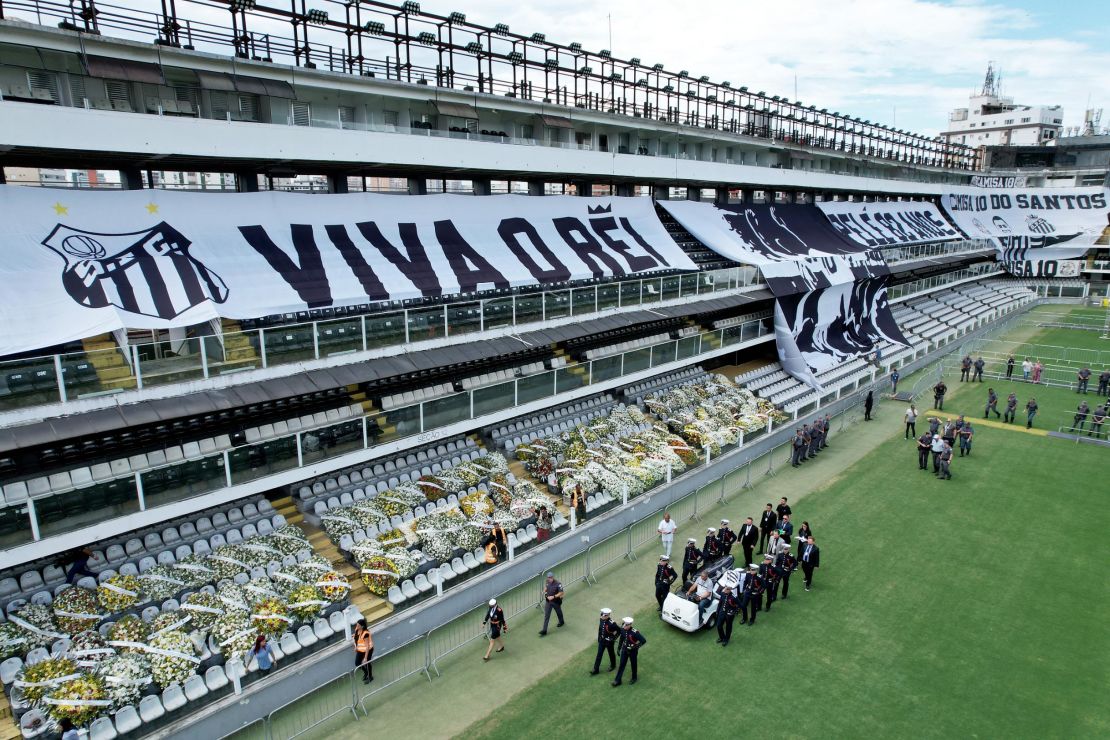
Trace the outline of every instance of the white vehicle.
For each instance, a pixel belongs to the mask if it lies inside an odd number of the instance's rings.
[[[708,571],[711,582],[717,579],[711,602],[699,620],[698,601],[687,595],[685,589],[677,593],[669,593],[663,604],[661,618],[666,622],[684,631],[692,633],[704,627],[712,628],[716,625],[718,608],[721,589],[725,584],[735,588],[736,581],[732,567],[734,559],[731,555],[716,561],[704,569]]]

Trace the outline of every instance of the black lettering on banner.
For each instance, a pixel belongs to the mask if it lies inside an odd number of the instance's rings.
[[[865,213],[859,213],[858,220],[862,228],[867,229],[874,237],[877,246],[891,244],[894,240],[883,234],[881,228],[883,224],[878,215],[873,218],[871,214]]]
[[[598,259],[609,268],[613,276],[623,276],[627,273],[621,266],[592,235],[589,230],[579,219],[572,217],[560,217],[553,220],[553,224],[562,237],[582,261],[591,271],[594,278],[605,276],[605,271],[596,263],[594,258]]]
[[[557,257],[544,242],[535,227],[524,218],[515,217],[502,220],[498,227],[498,234],[517,258],[540,284],[569,281],[571,275],[570,270]],[[549,264],[551,269],[544,270],[518,240],[518,234],[525,234],[532,245]]]
[[[827,215],[831,226],[841,235],[851,241],[862,242],[869,247],[875,246],[876,242],[867,233],[863,231],[854,223],[854,220],[849,213],[832,213]]]
[[[665,266],[670,267],[670,265],[659,252],[652,247],[634,228],[631,223],[629,218],[622,216],[619,220],[624,229],[641,247],[655,258],[660,266]]]
[[[264,258],[267,262],[295,291],[308,308],[330,306],[333,301],[327,276],[322,264],[320,253],[315,241],[311,225],[303,224],[290,224],[292,242],[300,264],[295,263],[273,241],[262,226],[258,225],[238,227],[249,245]]]
[[[465,293],[474,292],[478,285],[492,285],[499,289],[509,288],[509,281],[470,245],[462,236],[451,220],[440,220],[434,222],[436,236],[451,267],[456,276],[461,292]]]
[[[1101,209],[1108,207],[1105,193],[1095,193],[1090,198],[1092,208]]]
[[[362,286],[368,298],[373,301],[388,300],[390,296],[380,279],[366,260],[365,256],[356,246],[349,236],[345,226],[341,225],[326,225],[325,230],[332,242],[340,253]]]
[[[656,260],[649,256],[635,255],[631,253],[631,247],[625,242],[610,236],[608,232],[619,229],[616,219],[610,216],[605,217],[589,219],[590,224],[594,231],[609,248],[622,255],[629,265],[629,272],[634,273],[652,269],[657,266]]]
[[[406,252],[405,256],[390,242],[383,235],[375,222],[360,222],[355,225],[365,238],[411,281],[424,297],[437,297],[442,295],[442,289],[437,276],[420,241],[415,223],[398,223],[398,229]]]

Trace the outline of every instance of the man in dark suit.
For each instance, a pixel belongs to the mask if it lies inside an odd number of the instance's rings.
[[[760,550],[763,551],[766,541],[770,536],[773,531],[775,531],[778,519],[776,512],[773,509],[771,503],[767,503],[761,517],[760,527]]]
[[[746,568],[752,561],[755,547],[759,540],[759,532],[750,516],[745,521],[740,530],[738,538],[744,552],[744,560],[741,566]]]
[[[811,535],[801,548],[800,557],[802,569],[803,569],[805,590],[808,592],[811,588],[814,570],[818,568],[820,564],[819,559],[819,549],[814,543],[814,539]]]
[[[787,543],[791,541],[794,529],[793,525],[790,521],[790,514],[781,515],[778,526],[778,530],[782,539]]]

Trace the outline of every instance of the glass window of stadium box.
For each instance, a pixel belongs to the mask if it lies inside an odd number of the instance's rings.
[[[597,299],[598,309],[601,310],[618,307],[620,302],[620,288],[619,284],[610,283],[597,286]]]
[[[528,294],[518,295],[515,300],[515,324],[535,322],[542,321],[544,316],[544,299],[543,294],[534,294]]]
[[[314,333],[311,325],[298,324],[264,331],[264,350],[268,365],[281,364],[315,358],[315,348]]]
[[[303,465],[341,455],[365,447],[362,419],[350,420],[300,433]]]
[[[337,319],[316,324],[316,331],[320,357],[361,351],[363,347],[361,323],[359,319]]]
[[[409,335],[407,341],[412,342],[440,338],[446,335],[446,328],[445,309],[441,307],[408,311],[408,326]]]
[[[398,312],[375,315],[369,315],[365,317],[365,339],[367,348],[376,348],[406,343],[406,328],[404,312]]]
[[[34,500],[35,512],[40,537],[46,537],[61,534],[139,511],[140,504],[135,477],[131,476]]]
[[[484,326],[486,330],[508,326],[512,326],[514,322],[513,309],[514,297],[506,297],[486,300],[482,305]]]
[[[523,404],[555,395],[555,371],[547,371],[522,377],[517,382],[517,405]]]
[[[482,330],[482,306],[480,302],[451,304],[447,307],[448,317],[448,333],[452,336],[478,332]]]
[[[162,385],[204,378],[206,374],[206,356],[213,347],[207,343],[203,337],[179,338],[172,337],[167,340],[145,345],[134,345],[144,386]],[[218,358],[223,354],[218,341],[213,337],[214,351],[210,357]]]
[[[472,393],[473,401],[469,417],[474,417],[495,412],[516,405],[516,380],[474,389]]]
[[[145,508],[152,508],[223,488],[227,486],[227,478],[223,453],[195,459],[142,472],[138,475],[142,486]]]
[[[569,290],[548,292],[543,294],[544,306],[544,319],[548,320],[560,318],[564,318],[570,315],[571,307],[570,294]]]
[[[298,439],[294,436],[234,448],[227,453],[231,484],[237,484],[298,467]]]
[[[13,547],[31,542],[35,539],[28,504],[0,508],[0,547],[8,548]]]
[[[598,311],[597,298],[597,286],[589,286],[591,287],[575,288],[571,290],[572,294],[573,314],[577,316]]]

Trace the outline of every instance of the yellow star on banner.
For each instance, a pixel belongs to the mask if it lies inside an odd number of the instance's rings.
[[[68,207],[64,206],[60,202],[56,202],[53,207],[57,215],[68,215]]]
[[[149,214],[155,214],[158,212],[159,206],[153,202],[149,202],[145,207]]]

